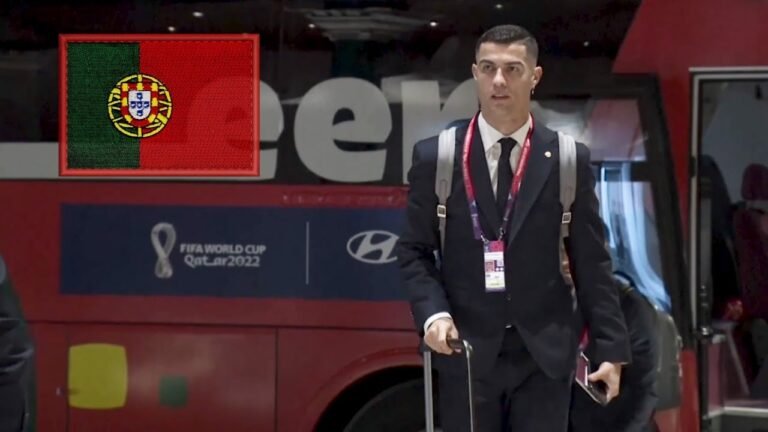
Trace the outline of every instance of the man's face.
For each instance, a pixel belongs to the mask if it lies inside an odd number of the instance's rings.
[[[495,111],[501,114],[511,113],[529,107],[531,92],[542,76],[542,69],[536,66],[534,60],[528,56],[526,46],[520,43],[502,44],[487,42],[480,45],[472,71],[477,84],[477,92],[483,109]]]

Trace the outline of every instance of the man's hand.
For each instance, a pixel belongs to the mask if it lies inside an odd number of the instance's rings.
[[[447,345],[447,339],[457,339],[459,335],[452,319],[450,318],[439,318],[430,324],[424,338],[427,345],[434,351],[443,354],[450,355],[454,351]]]
[[[602,381],[606,385],[607,391],[607,401],[609,402],[619,394],[621,373],[622,366],[620,364],[616,363],[603,362],[600,366],[598,370],[588,376],[590,382]]]

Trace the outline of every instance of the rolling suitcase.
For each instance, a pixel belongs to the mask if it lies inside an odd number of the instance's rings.
[[[424,378],[425,400],[426,432],[434,432],[434,418],[433,395],[432,372],[432,352],[426,344],[422,344],[424,371]],[[468,403],[469,409],[470,427],[470,431],[474,432],[475,428],[474,410],[472,384],[471,363],[472,347],[468,341],[457,339],[449,339],[448,344],[452,349],[457,350],[465,354],[467,366]]]

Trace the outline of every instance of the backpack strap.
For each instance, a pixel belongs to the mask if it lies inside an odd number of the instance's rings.
[[[575,199],[577,180],[577,153],[575,141],[573,137],[558,131],[560,171],[560,199],[562,210],[559,251],[561,262],[561,272],[566,283],[572,288],[575,287],[571,273],[570,262],[565,243],[566,238],[570,235],[570,225],[572,218],[571,207]]]
[[[455,144],[456,126],[442,131],[439,136],[435,183],[435,192],[438,199],[438,203],[436,208],[438,220],[438,225],[440,237],[440,249],[441,257],[444,249],[445,232],[447,212],[446,203],[451,191],[455,151],[456,143]]]

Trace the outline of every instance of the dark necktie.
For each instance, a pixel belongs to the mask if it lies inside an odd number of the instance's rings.
[[[512,181],[513,175],[510,160],[510,155],[512,150],[517,143],[513,138],[506,137],[499,140],[502,149],[498,165],[498,177],[496,201],[498,210],[500,217],[503,217]]]

